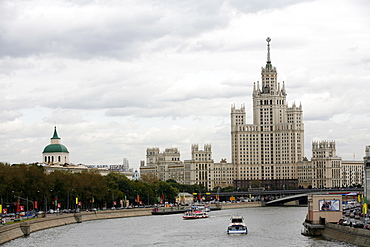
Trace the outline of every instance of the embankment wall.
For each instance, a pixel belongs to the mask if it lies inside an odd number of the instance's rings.
[[[327,223],[324,230],[322,235],[327,238],[356,245],[359,246],[370,246],[370,231],[365,229],[355,228],[331,223]]]
[[[262,202],[245,202],[243,203],[225,203],[221,204],[221,209],[234,209],[238,208],[253,207],[257,207],[262,206],[261,203]]]
[[[23,222],[23,224],[27,224],[29,227],[29,231],[30,233],[41,230],[54,227],[75,223],[92,220],[107,219],[129,217],[144,216],[151,215],[152,209],[139,209],[117,210],[102,211],[88,212],[84,212],[76,214],[66,214],[55,216],[54,215],[42,218],[35,219]],[[21,229],[19,222],[14,224],[0,227],[0,244],[4,243],[22,236],[25,234]]]

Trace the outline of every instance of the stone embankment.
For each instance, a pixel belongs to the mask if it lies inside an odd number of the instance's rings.
[[[221,209],[233,209],[240,208],[253,207],[257,207],[262,206],[261,202],[259,201],[255,202],[251,202],[237,203],[225,203],[221,204]]]
[[[144,216],[151,215],[152,209],[140,208],[138,209],[116,210],[99,211],[91,212],[85,212],[73,214],[64,214],[56,216],[52,215],[44,218],[40,218],[4,226],[0,227],[0,244],[7,242],[16,238],[29,235],[33,232],[49,228],[70,224],[76,223],[80,223],[84,221],[104,219],[120,218],[127,217]]]
[[[91,220],[97,220],[128,217],[145,216],[151,215],[152,209],[150,208],[140,208],[136,209],[112,210],[100,211],[84,212],[73,214],[49,215],[47,217],[35,219],[19,223],[15,223],[13,224],[0,227],[0,244],[1,244],[20,237],[29,235],[33,232],[45,229],[69,224],[78,223]],[[247,202],[245,203],[228,203],[220,204],[222,209],[230,209],[250,207],[256,207],[261,206],[260,202]]]
[[[370,231],[365,229],[349,227],[331,223],[327,223],[326,225],[325,223],[325,228],[322,234],[325,238],[331,239],[359,246],[370,246]]]

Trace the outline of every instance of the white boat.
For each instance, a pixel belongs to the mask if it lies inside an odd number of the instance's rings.
[[[197,210],[190,209],[184,213],[183,218],[184,219],[195,219],[208,218],[209,216],[206,212]]]
[[[244,218],[240,216],[232,216],[230,220],[230,223],[227,229],[227,233],[230,234],[247,234],[248,232],[248,230],[246,225],[244,222]]]

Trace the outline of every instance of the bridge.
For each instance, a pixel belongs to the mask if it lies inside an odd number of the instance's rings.
[[[309,194],[320,194],[318,193],[305,193],[303,194],[298,194],[290,196],[288,196],[280,198],[265,202],[265,205],[268,206],[277,206],[284,205],[288,203],[294,202],[296,206],[297,205],[307,205],[307,198]],[[292,205],[291,203],[290,205]]]
[[[222,192],[213,192],[208,195],[215,198],[216,195],[218,195],[221,201],[229,201],[230,197],[234,197],[237,199],[242,197],[246,199],[252,197],[258,200],[263,201],[266,206],[296,205],[307,205],[307,196],[310,194],[339,194],[352,196],[351,192],[352,193],[362,193],[364,188],[349,188],[341,189],[335,188],[337,189],[308,189],[286,190],[258,191],[244,191]],[[351,199],[358,199],[356,198],[348,198]]]

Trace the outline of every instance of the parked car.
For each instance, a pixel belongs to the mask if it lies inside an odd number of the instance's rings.
[[[350,220],[346,220],[342,222],[342,225],[345,226],[350,226],[351,224]]]
[[[344,221],[345,222],[347,219],[348,218],[343,218],[339,220],[337,224],[342,225]]]
[[[354,228],[364,228],[364,223],[358,221],[356,222],[352,225]]]

